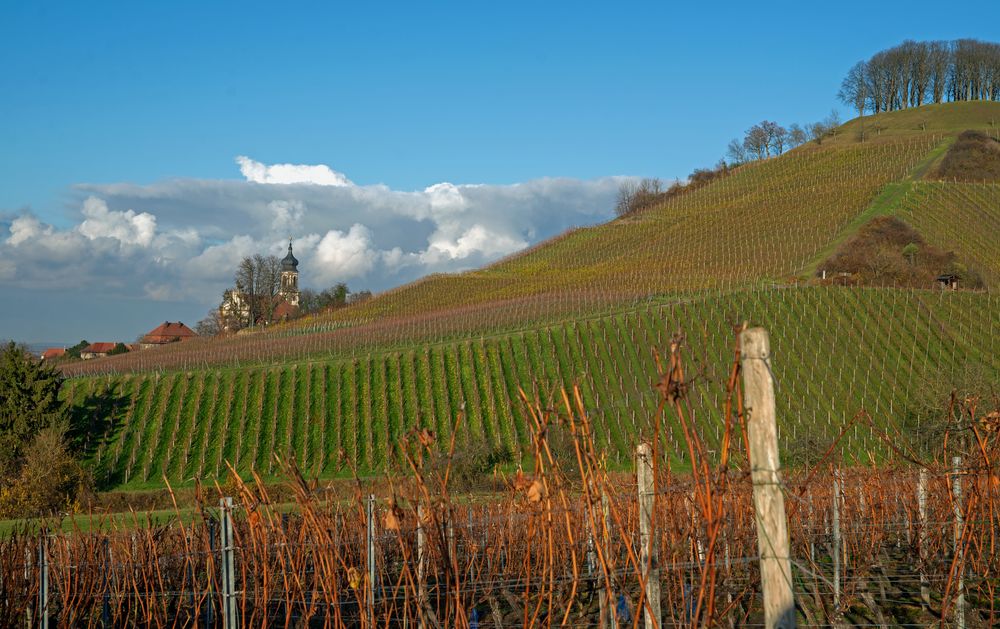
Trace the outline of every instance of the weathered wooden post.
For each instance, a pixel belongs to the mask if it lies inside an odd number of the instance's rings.
[[[640,528],[640,562],[645,584],[645,595],[644,616],[646,629],[659,629],[661,625],[659,568],[658,561],[658,546],[653,527],[655,493],[656,489],[653,474],[653,451],[650,443],[641,443],[637,448],[637,476]]]
[[[927,494],[928,474],[926,469],[922,468],[919,473],[917,492],[919,517],[918,548],[920,564],[920,595],[924,606],[930,608],[930,585],[926,570],[928,556],[927,552],[928,534]]]
[[[956,559],[957,575],[957,582],[955,612],[955,623],[956,629],[965,629],[964,570],[964,562],[962,540],[964,529],[964,517],[962,511],[963,505],[961,471],[962,459],[959,455],[952,458],[952,483],[954,514],[954,551]]]
[[[748,414],[748,432],[761,578],[764,600],[765,624],[767,629],[795,627],[795,613],[792,583],[788,528],[781,485],[773,378],[771,368],[769,337],[767,331],[762,328],[753,328],[743,331],[740,336],[741,356],[745,407]]]
[[[220,550],[222,554],[221,566],[222,570],[222,583],[223,625],[224,629],[234,629],[238,628],[237,611],[237,603],[235,593],[235,584],[236,580],[234,554],[234,538],[232,518],[233,501],[232,497],[222,497],[220,501]]]
[[[836,610],[840,611],[841,569],[841,554],[842,543],[840,527],[840,508],[842,492],[840,475],[840,471],[836,470],[834,474],[832,500],[832,549],[834,606]]]
[[[424,616],[424,610],[426,598],[426,531],[424,527],[424,522],[425,512],[422,504],[418,504],[417,515],[417,584],[418,590],[417,594],[418,616],[418,629],[424,629],[425,625]]]
[[[605,582],[602,574],[602,589],[599,601],[599,612],[601,629],[612,629],[617,627],[617,620],[613,594],[615,583],[613,575],[610,582]],[[602,548],[605,556],[610,562],[610,524],[609,499],[606,491],[602,490],[601,496],[602,514],[603,523]]]
[[[374,601],[376,588],[375,577],[375,495],[369,494],[367,502],[367,533],[366,537],[367,559],[368,587],[368,595],[366,608],[368,623],[368,627],[374,627]]]
[[[49,629],[49,575],[47,551],[47,532],[43,529],[40,537],[38,553],[39,579],[38,607],[39,625],[40,629]]]

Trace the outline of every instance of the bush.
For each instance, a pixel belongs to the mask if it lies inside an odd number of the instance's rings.
[[[457,447],[451,462],[451,467],[449,479],[451,487],[460,491],[483,490],[494,490],[499,488],[493,484],[494,471],[497,467],[511,463],[513,459],[513,454],[507,446],[493,447],[483,442],[478,442],[464,447]],[[447,457],[441,457],[438,461],[439,465],[447,464]]]
[[[935,284],[936,278],[943,274],[952,274],[959,278],[962,287],[983,288],[983,278],[975,269],[971,270],[961,263],[953,252],[946,252],[928,244],[918,232],[897,217],[883,216],[874,219],[864,226],[831,256],[818,267],[820,275],[824,270],[829,274],[848,276],[847,283],[867,285],[893,285],[920,288],[932,288]]]
[[[949,150],[932,176],[939,179],[972,182],[995,181],[1000,180],[1000,142],[982,133],[974,131],[966,131],[960,135],[957,141]]]
[[[82,502],[91,494],[93,485],[89,475],[70,453],[67,442],[65,426],[56,425],[42,429],[25,449],[18,476],[0,490],[0,518],[20,518],[56,515],[60,513],[80,511]]]

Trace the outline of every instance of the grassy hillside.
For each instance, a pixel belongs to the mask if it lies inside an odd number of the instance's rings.
[[[663,350],[672,332],[682,330],[702,370],[694,390],[697,421],[719,426],[719,402],[707,393],[731,358],[732,324],[745,320],[772,330],[784,447],[791,458],[808,457],[817,443],[828,442],[859,409],[866,408],[881,426],[909,424],[920,400],[970,377],[996,379],[1000,373],[1000,306],[995,293],[809,286],[816,265],[875,216],[898,215],[937,248],[954,251],[994,288],[1000,280],[1000,187],[994,184],[947,183],[923,180],[965,128],[987,129],[1000,115],[1000,103],[958,103],[879,115],[877,136],[858,141],[860,126],[874,121],[851,121],[820,144],[811,143],[777,158],[743,166],[724,178],[644,212],[566,234],[478,271],[425,279],[333,314],[222,341],[197,341],[67,367],[70,379],[66,399],[93,423],[88,444],[98,479],[107,486],[132,488],[222,476],[227,460],[241,472],[275,473],[272,452],[292,457],[313,473],[333,476],[352,464],[365,473],[398,464],[399,439],[413,427],[427,427],[447,436],[461,408],[467,414],[460,438],[466,451],[500,460],[516,460],[529,437],[517,398],[518,387],[549,397],[556,388],[579,383],[611,460],[626,463],[637,435],[643,432],[654,404],[652,348]],[[851,431],[846,454],[879,457],[881,445],[868,428]],[[669,436],[668,450],[683,465],[677,438]]]

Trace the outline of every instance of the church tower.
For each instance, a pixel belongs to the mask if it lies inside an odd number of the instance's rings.
[[[298,307],[300,299],[300,295],[298,285],[298,261],[294,256],[292,250],[292,241],[290,237],[287,255],[281,261],[280,294],[289,305]]]

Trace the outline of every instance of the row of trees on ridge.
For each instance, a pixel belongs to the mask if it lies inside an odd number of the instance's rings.
[[[854,108],[861,117],[866,111],[874,114],[947,101],[1000,100],[1000,44],[969,39],[920,42],[908,40],[894,47],[877,52],[870,59],[857,62],[844,77],[838,96],[843,103]]]

